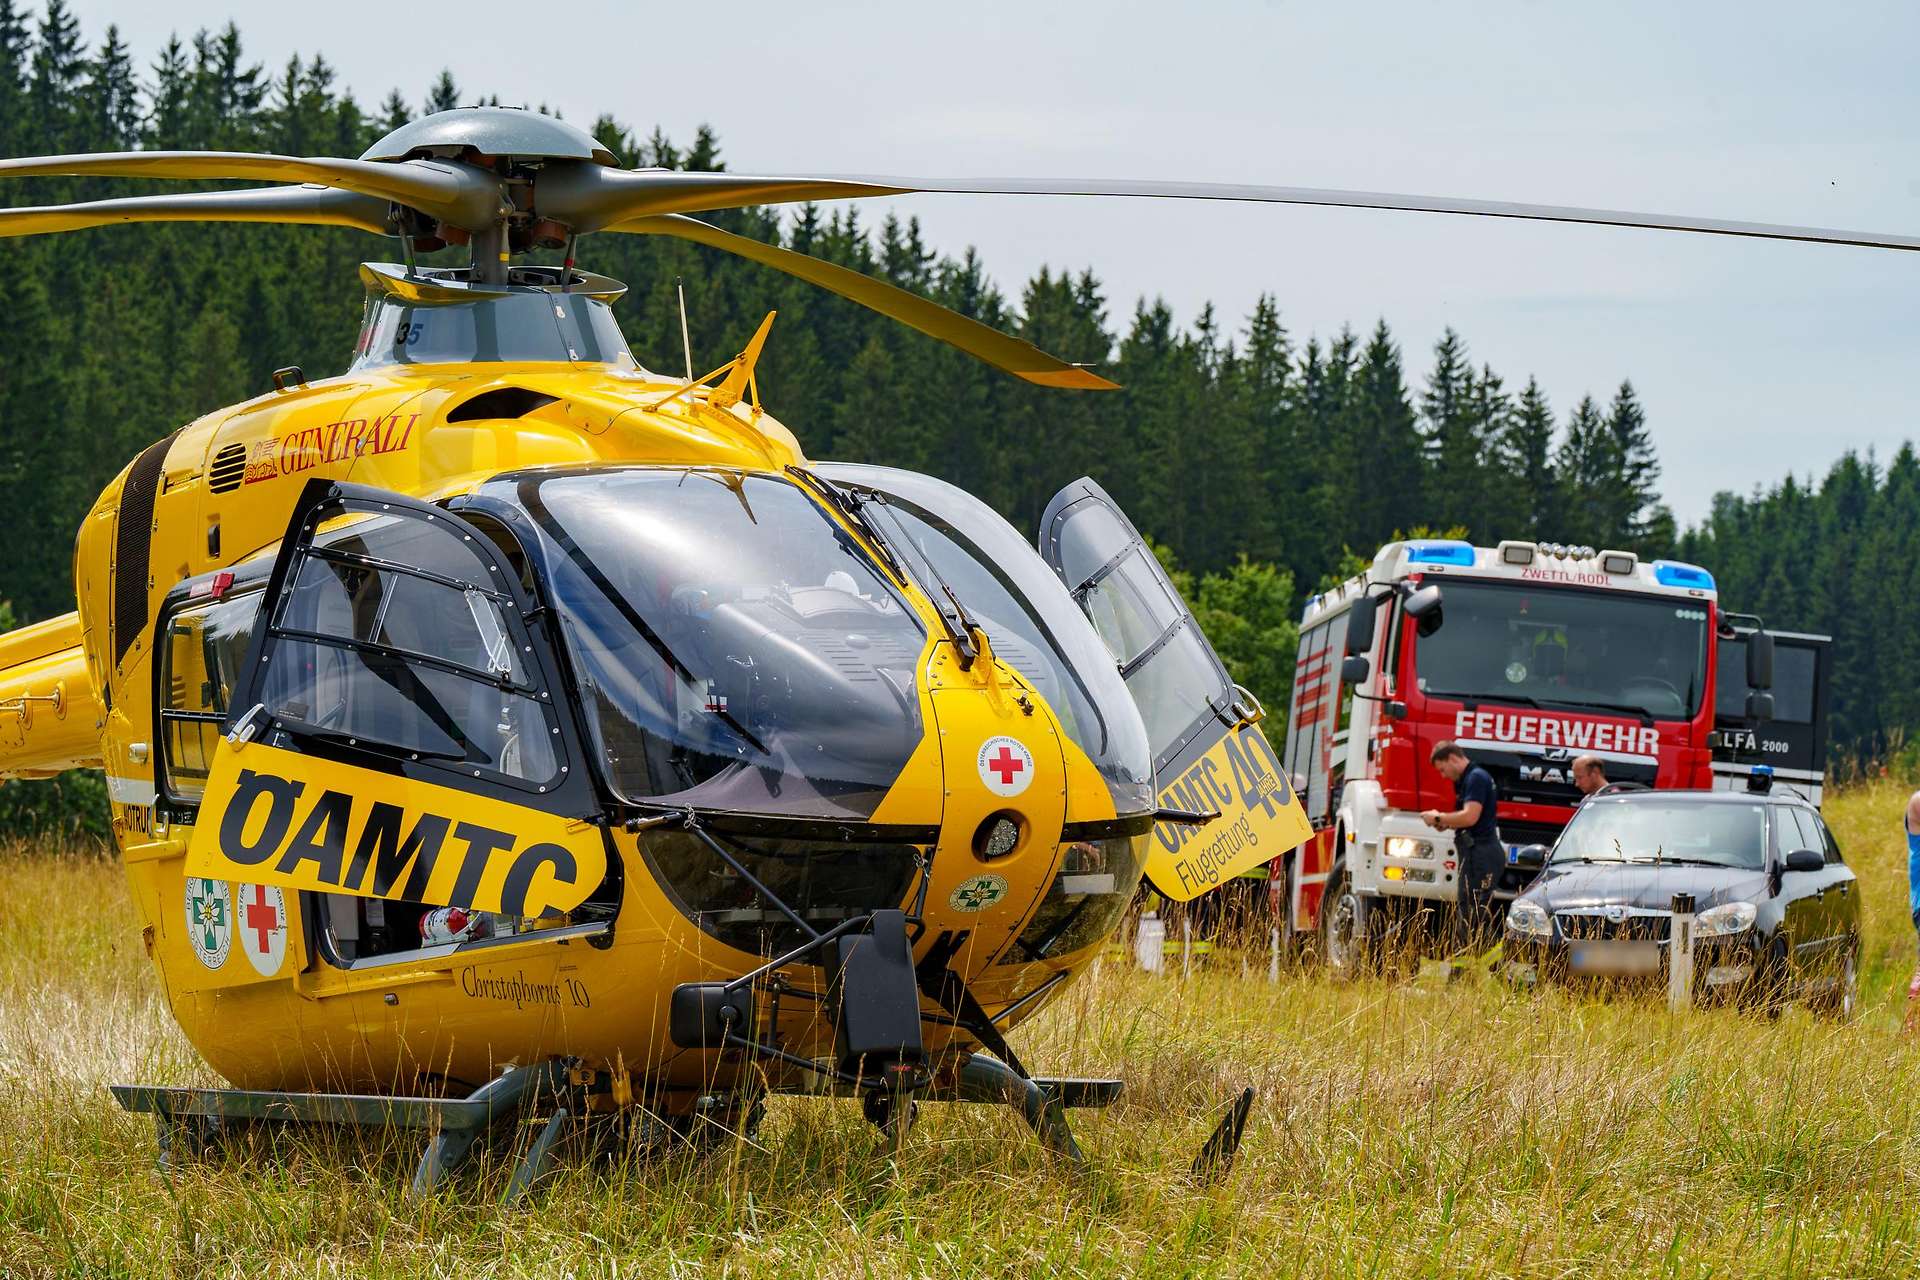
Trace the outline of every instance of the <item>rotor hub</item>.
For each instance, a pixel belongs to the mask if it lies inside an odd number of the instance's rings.
[[[363,153],[361,160],[397,162],[417,158],[461,159],[471,155],[528,159],[585,160],[616,168],[619,161],[591,135],[569,123],[533,111],[502,107],[465,107],[438,112],[407,123],[376,142]]]

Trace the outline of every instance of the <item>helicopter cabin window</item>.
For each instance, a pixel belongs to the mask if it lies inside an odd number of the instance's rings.
[[[899,541],[951,588],[987,634],[996,658],[1013,665],[1053,710],[1066,734],[1083,750],[1109,784],[1118,814],[1136,813],[1153,806],[1152,761],[1143,726],[1112,659],[1060,581],[1025,538],[979,499],[932,477],[892,469],[852,464],[822,464],[821,476],[880,496],[866,511],[890,542]]]
[[[450,521],[436,526],[435,517],[354,511],[349,522],[323,529],[295,558],[277,610],[259,698],[280,728],[396,755],[475,778],[538,791],[557,782],[561,766],[558,723],[550,706],[544,704],[529,666],[525,631],[490,543],[476,543]]]
[[[1057,568],[1116,661],[1142,716],[1158,770],[1164,770],[1231,698],[1228,678],[1169,581],[1115,508],[1104,501],[1082,501],[1068,508],[1070,514],[1055,519],[1047,534],[1057,540]]]
[[[604,778],[621,799],[781,816],[861,820],[871,816],[923,738],[914,674],[926,641],[922,625],[866,550],[804,491],[786,477],[711,469],[624,466],[577,473],[542,473],[491,482],[480,493],[508,499],[528,514],[540,540],[546,591],[559,616],[575,684]]]
[[[480,362],[554,362],[610,364],[633,370],[638,367],[606,301],[584,295],[529,289],[496,296],[477,296],[470,300],[414,304],[383,295],[368,298],[352,367],[356,370],[397,365]]]
[[[524,941],[551,941],[606,934],[618,912],[620,877],[611,874],[584,903],[568,912],[531,917],[414,902],[338,894],[307,893],[305,897],[320,908],[312,913],[321,923],[321,952],[335,968],[359,969],[440,957]]]
[[[214,754],[261,607],[262,593],[256,589],[219,598],[194,599],[169,614],[164,624],[161,720],[162,787],[167,798],[178,803],[197,804],[203,795]]]

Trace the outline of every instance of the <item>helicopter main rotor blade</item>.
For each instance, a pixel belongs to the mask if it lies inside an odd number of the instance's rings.
[[[298,186],[122,198],[67,205],[0,209],[0,238],[46,234],[103,226],[153,222],[250,222],[342,226],[382,235],[393,234],[387,222],[388,202],[370,195],[311,186]]]
[[[627,220],[604,229],[618,233],[666,235],[723,250],[806,281],[897,321],[1033,384],[1054,388],[1085,390],[1118,390],[1118,385],[1090,370],[1059,359],[1026,342],[903,289],[818,258],[734,234],[680,214]]]
[[[624,209],[627,216],[667,212],[695,212],[764,204],[924,193],[1141,198],[1247,202],[1389,210],[1637,228],[1914,251],[1920,249],[1920,237],[1698,217],[1567,206],[1335,189],[1131,180],[1016,179],[930,179],[858,175],[751,175],[671,172],[639,173],[602,170],[599,179],[590,175],[564,198],[589,220],[615,221],[613,210]],[[543,205],[550,217],[567,218]]]
[[[541,215],[565,223],[580,233],[613,228],[613,224],[639,217],[720,210],[775,203],[792,203],[913,193],[913,187],[888,187],[869,180],[799,176],[783,178],[736,175],[731,173],[657,169],[617,170],[596,164],[552,165],[536,179],[535,201]]]
[[[480,171],[463,165],[436,161],[374,162],[327,157],[307,158],[239,152],[156,151],[67,155],[0,160],[0,179],[39,176],[86,176],[200,180],[231,179],[324,185],[403,204],[470,231],[490,225],[500,215],[501,195],[497,181]]]

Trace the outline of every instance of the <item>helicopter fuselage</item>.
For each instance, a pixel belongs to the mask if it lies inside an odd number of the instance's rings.
[[[241,1088],[396,1089],[426,1077],[472,1083],[507,1065],[566,1055],[668,1092],[704,1089],[745,1061],[675,1048],[667,1036],[669,998],[676,985],[743,974],[768,959],[707,932],[654,871],[644,845],[658,836],[585,813],[570,821],[573,841],[601,846],[618,897],[603,929],[583,930],[561,916],[478,945],[426,945],[349,960],[327,917],[342,895],[190,876],[188,854],[217,797],[169,805],[164,761],[183,757],[177,732],[160,723],[167,597],[240,566],[263,563],[278,548],[306,485],[320,478],[445,504],[503,473],[628,465],[690,467],[772,477],[807,461],[790,431],[745,405],[713,408],[705,390],[630,368],[542,363],[399,366],[293,386],[200,419],[149,450],[103,492],[78,536],[76,574],[85,660],[101,703],[100,759],[111,781],[115,828],[143,924],[142,936],[181,1028],[213,1067]],[[988,651],[963,666],[929,602],[910,582],[893,582],[927,637],[915,659],[918,741],[873,821],[926,831],[918,955],[937,948],[1004,1028],[1033,1013],[1094,955],[1105,931],[1076,951],[1020,963],[1011,952],[1068,856],[1061,829],[1116,819],[1109,790],[1031,683]],[[261,744],[234,748],[253,775],[292,778],[296,827],[328,796],[343,797],[346,848],[362,837],[369,797],[411,796],[416,813],[491,833],[465,857],[509,857],[532,838],[513,828],[569,826],[553,815],[463,796],[460,791]],[[773,1038],[800,1057],[831,1049],[820,969],[803,967],[774,1011]],[[969,845],[985,818],[1003,810],[1019,816],[1019,845],[987,863]],[[1138,849],[1123,858],[1107,894],[1123,904],[1140,875]],[[1016,799],[989,789],[992,768],[1031,770]],[[982,743],[1013,738],[1025,755],[981,765]],[[968,1036],[932,1023],[928,1051],[972,1046]],[[857,542],[862,534],[823,504],[821,513]],[[441,862],[454,864],[460,845],[449,838]]]

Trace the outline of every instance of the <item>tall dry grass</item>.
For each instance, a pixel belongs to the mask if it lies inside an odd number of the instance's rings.
[[[1641,1276],[1911,1275],[1920,1265],[1920,1050],[1899,1031],[1915,942],[1906,917],[1900,786],[1871,781],[1834,798],[1829,813],[1867,889],[1868,1008],[1844,1027],[1795,1010],[1772,1022],[1727,1011],[1671,1016],[1657,1002],[1515,995],[1490,982],[1335,985],[1309,973],[1274,982],[1228,955],[1186,981],[1107,963],[1017,1037],[1022,1055],[1053,1073],[1126,1075],[1124,1104],[1074,1118],[1092,1167],[1070,1171],[1042,1155],[1009,1112],[932,1105],[897,1164],[848,1103],[778,1099],[755,1141],[705,1158],[612,1164],[569,1156],[528,1209],[501,1209],[498,1165],[421,1204],[404,1194],[416,1151],[405,1141],[298,1135],[164,1176],[154,1171],[151,1125],[117,1113],[101,1087],[111,1079],[188,1082],[207,1079],[157,1001],[117,868],[101,858],[22,853],[0,866],[0,1274],[141,1275],[1044,1275]],[[1184,1171],[1228,1092],[1251,1083],[1261,1095],[1238,1167],[1223,1188],[1196,1187]]]

